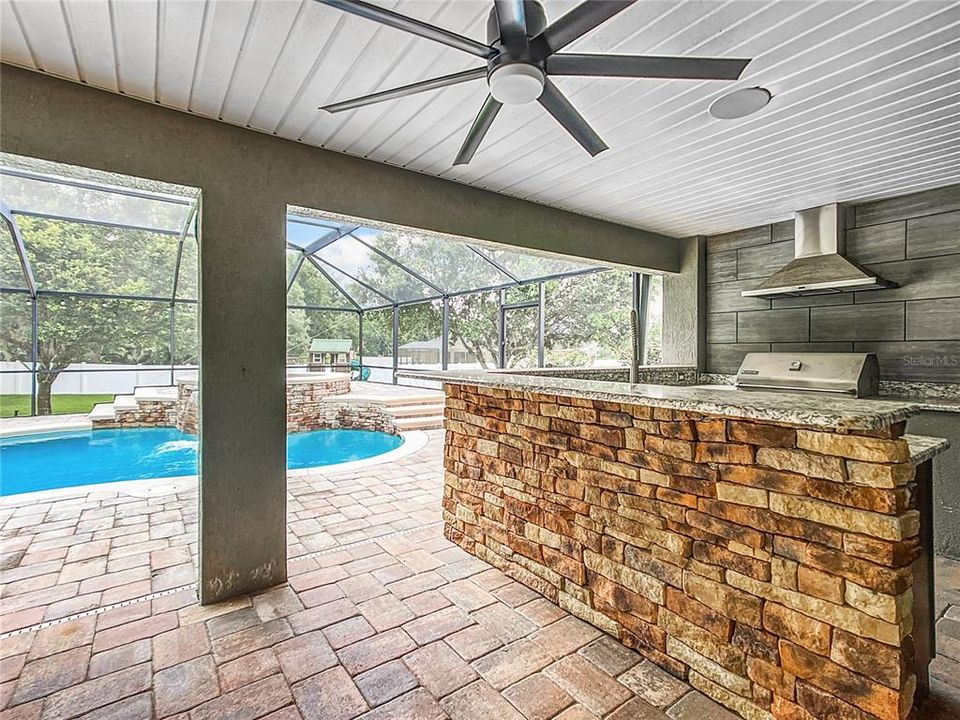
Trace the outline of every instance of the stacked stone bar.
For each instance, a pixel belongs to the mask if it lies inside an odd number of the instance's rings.
[[[915,473],[901,423],[879,431],[834,432],[634,405],[465,385],[447,384],[444,513],[446,537],[613,636],[745,718],[897,720],[910,714],[916,682],[912,669],[912,563],[919,554],[919,514],[912,504]]]

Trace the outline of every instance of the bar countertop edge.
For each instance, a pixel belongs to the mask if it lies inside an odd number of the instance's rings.
[[[810,426],[841,432],[853,430],[878,430],[908,419],[922,410],[922,405],[911,402],[812,395],[753,391],[736,392],[684,386],[644,384],[474,371],[460,371],[414,370],[400,370],[396,376],[407,379],[426,380],[449,384],[472,385],[512,391],[537,393],[621,403],[646,405],[676,410],[777,423]]]

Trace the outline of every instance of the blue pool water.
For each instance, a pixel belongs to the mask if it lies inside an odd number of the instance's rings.
[[[130,480],[197,474],[197,438],[172,428],[143,428],[49,433],[0,438],[0,496],[49,489]],[[318,430],[287,435],[288,468],[293,469],[327,465],[371,457],[399,447],[404,441],[399,437],[367,430]]]

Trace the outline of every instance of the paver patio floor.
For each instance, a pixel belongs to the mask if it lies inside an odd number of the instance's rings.
[[[139,498],[106,490],[37,502],[9,501],[0,507],[2,534],[0,696],[3,718],[66,718],[135,720],[140,718],[314,720],[403,718],[502,719],[726,720],[734,716],[620,644],[442,538],[440,519],[442,431],[433,431],[425,448],[398,461],[341,472],[312,471],[290,477],[289,583],[265,592],[203,608],[195,600],[196,489]],[[960,718],[960,563],[938,563],[941,655],[934,663],[935,694],[921,718]],[[62,618],[67,620],[37,629],[35,625]]]

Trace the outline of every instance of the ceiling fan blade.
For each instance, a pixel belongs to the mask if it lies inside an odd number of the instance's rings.
[[[494,50],[488,46],[472,39],[377,6],[360,0],[316,0],[326,5],[401,30],[436,41],[483,58],[488,58],[495,54]]]
[[[559,18],[531,40],[544,58],[553,54],[633,4],[636,0],[586,0]]]
[[[323,106],[319,109],[332,113],[340,112],[406,96],[486,77],[488,69],[481,67],[410,84],[392,89]]]
[[[546,62],[547,73],[555,75],[599,76],[616,77],[715,80],[737,80],[750,60],[746,59],[646,56],[560,53],[550,56]]]
[[[545,84],[539,102],[577,141],[591,156],[595,156],[609,148],[555,85],[548,79]]]
[[[467,135],[453,164],[458,165],[466,164],[470,162],[502,106],[500,102],[488,95]]]
[[[526,48],[528,43],[524,5],[523,0],[495,0],[495,4],[501,42],[505,48],[512,53],[519,55]]]

